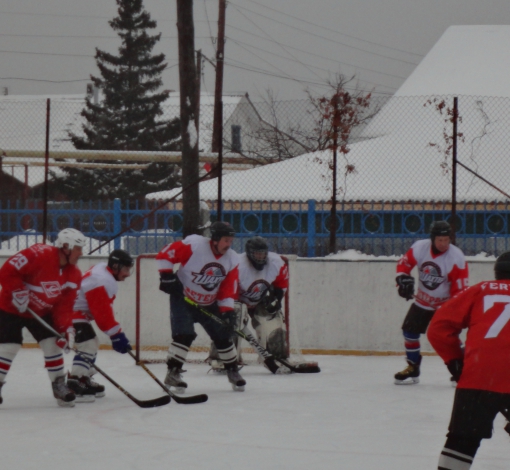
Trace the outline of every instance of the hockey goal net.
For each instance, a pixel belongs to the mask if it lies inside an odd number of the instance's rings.
[[[154,363],[166,361],[167,352],[171,339],[169,296],[159,290],[159,274],[155,260],[156,254],[146,254],[137,256],[136,263],[136,318],[135,331],[137,360]],[[289,313],[289,293],[287,292],[283,304],[283,312],[287,347],[290,361],[300,362],[304,359],[299,344],[298,329]],[[188,355],[188,362],[205,363],[208,356],[211,340],[198,322],[195,326],[197,336]],[[241,350],[243,364],[255,364],[259,362],[257,354],[250,344],[240,338],[239,346]],[[249,323],[248,327],[256,338],[255,332]],[[282,258],[287,262],[287,258]]]

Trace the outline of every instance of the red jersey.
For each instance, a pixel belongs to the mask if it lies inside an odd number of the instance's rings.
[[[250,308],[255,307],[260,301],[269,287],[272,285],[283,290],[284,292],[288,289],[289,281],[289,275],[287,265],[279,255],[272,252],[267,252],[267,261],[262,270],[255,269],[245,253],[239,255],[239,300]]]
[[[176,275],[184,286],[184,294],[199,305],[208,306],[216,301],[221,311],[225,311],[234,308],[234,301],[237,292],[239,275],[238,268],[239,261],[237,253],[230,249],[223,255],[217,255],[212,252],[211,240],[199,235],[190,235],[183,240],[175,242],[163,248],[156,257],[160,272],[173,272],[174,264],[181,263]]]
[[[510,280],[499,280],[482,282],[462,292],[447,302],[436,311],[428,328],[428,337],[431,344],[445,362],[462,357],[459,336],[462,329],[468,328],[465,346],[463,371],[457,387],[490,391],[510,394],[510,376],[508,372],[510,361]]]
[[[98,327],[104,332],[110,336],[114,335],[119,332],[121,328],[114,315],[113,305],[118,289],[118,284],[112,272],[108,267],[106,261],[96,265],[89,269],[83,276],[81,286],[74,307],[73,323],[85,320],[90,321],[95,320]]]
[[[429,310],[433,310],[437,308],[443,303],[468,286],[468,267],[463,252],[457,247],[451,244],[445,252],[437,254],[432,252],[432,241],[428,238],[414,243],[397,265],[397,274],[411,274],[412,269],[417,265],[418,273],[418,288],[415,298],[415,302],[419,307]]]
[[[60,267],[59,248],[42,244],[36,244],[26,249],[22,250],[7,260],[0,269],[0,284],[2,288],[0,295],[0,309],[6,312],[29,318],[32,316],[28,312],[21,314],[12,303],[12,293],[18,290],[29,290],[29,308],[41,317],[51,313],[55,328],[60,332],[64,332],[71,323],[72,312],[73,306],[81,280],[81,272],[76,266],[68,264],[64,267]]]

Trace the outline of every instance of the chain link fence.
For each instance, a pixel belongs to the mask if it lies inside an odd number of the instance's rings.
[[[224,97],[222,165],[211,148],[214,118],[212,97],[201,96],[198,139],[201,174],[207,178],[199,183],[203,222],[220,216],[233,224],[239,234],[235,248],[243,252],[244,241],[255,234],[266,237],[275,251],[303,256],[323,256],[334,251],[352,249],[375,255],[402,255],[414,240],[426,237],[432,220],[447,219],[456,227],[456,243],[467,254],[485,253],[497,255],[508,249],[510,182],[506,153],[510,147],[510,98],[458,96],[439,96],[371,98],[368,106],[360,106],[354,111],[341,102],[337,116],[310,100],[252,102],[248,96]],[[47,99],[13,96],[0,98],[0,222],[1,250],[15,251],[46,236],[51,241],[63,226],[75,226],[91,238],[90,249],[107,242],[121,231],[129,229],[102,248],[125,247],[135,254],[153,252],[182,234],[182,186],[179,152],[75,150],[68,133],[83,134],[85,97],[66,96]],[[162,121],[180,117],[178,101],[163,106]],[[108,181],[103,190],[93,183],[100,178]]]

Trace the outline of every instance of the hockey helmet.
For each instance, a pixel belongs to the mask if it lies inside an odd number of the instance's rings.
[[[451,226],[448,222],[444,221],[435,221],[431,224],[430,229],[430,237],[432,241],[438,236],[447,236],[451,237],[452,235],[452,230]]]
[[[510,279],[510,250],[500,255],[497,259],[494,266],[495,277],[497,280],[504,279]]]
[[[76,246],[84,247],[86,244],[86,237],[79,231],[73,228],[66,228],[59,232],[55,241],[54,245],[59,248],[63,248],[66,243],[70,249]]]
[[[119,269],[123,266],[129,267],[129,268],[133,267],[134,263],[133,259],[129,253],[121,249],[114,249],[110,254],[108,258],[108,267],[111,269]]]
[[[264,266],[267,262],[268,250],[268,245],[264,238],[256,236],[249,239],[246,243],[245,248],[247,256],[254,268],[258,270],[262,270]]]
[[[223,237],[235,237],[235,232],[233,228],[230,224],[226,222],[216,221],[210,226],[211,238],[212,241],[219,241]]]

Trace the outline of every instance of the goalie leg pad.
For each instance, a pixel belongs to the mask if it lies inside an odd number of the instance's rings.
[[[281,311],[274,314],[270,314],[259,304],[255,309],[252,318],[252,325],[256,332],[258,341],[261,345],[263,347],[269,350],[269,339],[274,331],[275,333],[272,342],[275,349],[283,349],[286,356],[285,334],[284,324]],[[282,342],[279,341],[283,338]],[[284,356],[278,356],[281,357],[286,357]]]
[[[277,328],[271,332],[267,339],[267,349],[271,354],[277,358],[287,359],[287,349],[285,333],[282,328]]]

